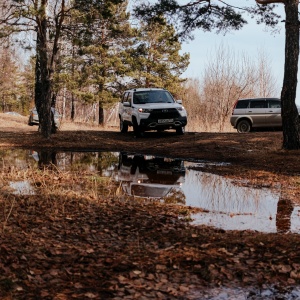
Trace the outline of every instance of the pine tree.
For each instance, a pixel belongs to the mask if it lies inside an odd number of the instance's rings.
[[[98,103],[99,107],[99,124],[104,124],[104,107],[117,101],[120,93],[120,87],[124,81],[123,79],[129,71],[126,61],[126,47],[130,43],[131,29],[129,22],[129,15],[126,11],[128,2],[108,1],[99,3],[95,5],[92,1],[84,1],[85,5],[81,3],[83,1],[75,1],[76,11],[73,12],[73,17],[70,21],[70,24],[78,24],[72,28],[73,32],[69,37],[72,47],[72,56],[67,57],[70,63],[69,70],[72,80],[68,83],[73,82],[72,95],[86,103]]]
[[[137,87],[160,87],[168,89],[175,94],[179,91],[181,82],[185,81],[179,76],[187,69],[189,62],[189,54],[180,54],[181,45],[177,37],[173,26],[167,24],[163,18],[159,23],[153,22],[141,22],[138,35],[136,39],[134,47],[130,50],[132,66],[135,71],[133,75],[133,85]]]

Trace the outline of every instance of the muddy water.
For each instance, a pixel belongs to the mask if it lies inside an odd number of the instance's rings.
[[[192,206],[200,209],[199,213],[192,215],[193,220],[192,224],[203,224],[227,230],[255,230],[261,232],[287,232],[300,233],[300,207],[281,197],[280,185],[272,189],[262,189],[247,187],[243,184],[238,183],[224,177],[199,171],[199,168],[206,162],[192,162],[169,158],[140,155],[130,155],[125,153],[107,152],[42,152],[19,150],[1,152],[2,164],[15,168],[40,167],[44,164],[53,164],[59,169],[64,171],[87,170],[95,173],[95,176],[106,176],[118,182],[122,189],[123,193],[137,197],[155,199],[162,202]],[[10,187],[16,194],[31,194],[35,191],[28,181],[11,182]]]
[[[300,208],[287,199],[282,199],[280,185],[273,189],[265,189],[252,188],[245,186],[245,182],[238,183],[223,177],[199,171],[200,167],[207,162],[195,162],[151,156],[129,155],[125,153],[105,152],[41,152],[18,150],[0,152],[3,166],[16,169],[39,168],[49,164],[54,165],[56,169],[70,172],[79,170],[94,174],[95,177],[107,177],[116,181],[124,193],[140,198],[155,199],[162,202],[197,207],[201,212],[193,215],[193,224],[204,224],[227,230],[244,230],[249,229],[264,232],[289,232],[300,233]],[[275,286],[264,286],[260,289],[237,287],[212,287],[193,291],[190,299],[236,300],[241,299],[300,299],[300,291],[298,287],[278,290]],[[35,193],[34,187],[28,179],[9,183],[8,189],[14,193],[30,195]],[[212,168],[214,163],[210,162]]]

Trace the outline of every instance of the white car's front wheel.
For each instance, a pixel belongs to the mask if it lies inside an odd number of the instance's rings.
[[[139,125],[138,125],[136,120],[134,117],[133,122],[133,129],[135,137],[139,137],[143,136],[143,131]]]
[[[185,127],[179,127],[177,128],[176,129],[176,133],[179,135],[183,135],[185,132]]]
[[[129,132],[128,131],[128,124],[125,124],[123,120],[120,118],[120,132],[125,133]]]

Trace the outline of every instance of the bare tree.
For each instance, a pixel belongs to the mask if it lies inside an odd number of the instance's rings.
[[[256,94],[260,97],[274,97],[280,94],[277,88],[277,82],[272,73],[271,67],[272,63],[267,54],[265,53],[263,49],[262,50],[258,50],[258,63],[257,67],[258,77],[258,81]]]
[[[183,100],[184,106],[188,113],[188,123],[187,127],[189,131],[199,131],[200,127],[202,131],[205,123],[203,117],[205,113],[205,109],[201,99],[200,83],[199,79],[191,78],[182,84],[182,90],[181,88],[182,93],[178,96]],[[199,123],[201,125],[199,128]]]
[[[205,69],[203,80],[203,89],[204,101],[210,106],[209,110],[210,110],[209,114],[213,123],[217,126],[218,130],[222,131],[230,113],[234,102],[239,98],[244,97],[253,96],[254,92],[254,87],[257,81],[255,66],[246,55],[242,55],[241,59],[239,59],[232,49],[226,48],[222,45],[216,50],[215,57],[209,61]]]
[[[4,2],[1,8],[1,19],[0,23],[2,36],[8,36],[15,33],[26,32],[36,32],[36,65],[35,102],[39,115],[41,132],[44,137],[49,138],[51,133],[51,126],[53,122],[51,115],[52,87],[53,83],[53,76],[59,47],[58,46],[64,19],[66,14],[67,4],[68,0],[12,0]]]
[[[2,111],[4,112],[8,110],[16,109],[18,106],[18,99],[17,95],[19,91],[20,79],[19,65],[16,63],[17,59],[14,49],[11,47],[9,38],[7,38],[2,40],[2,44],[0,46],[0,100]]]
[[[258,60],[254,61],[242,53],[238,54],[228,47],[221,44],[212,55],[205,68],[201,81],[197,80],[189,80],[185,86],[184,93],[182,97],[189,116],[189,130],[211,130],[224,131],[229,124],[229,118],[234,104],[239,98],[254,97],[265,97],[270,96],[274,97],[278,95],[276,88],[276,82],[271,72],[269,60],[263,51],[259,51]]]

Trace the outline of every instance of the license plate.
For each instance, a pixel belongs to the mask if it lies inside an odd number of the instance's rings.
[[[160,119],[159,118],[158,123],[171,123],[175,120],[171,119]]]
[[[157,170],[157,174],[164,175],[172,175],[172,171],[161,170]]]

